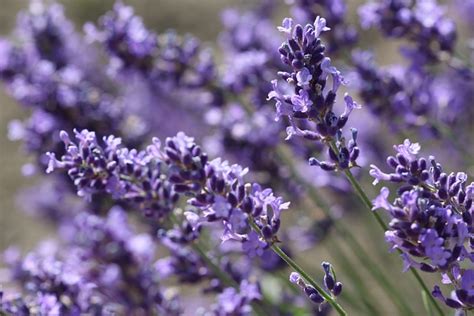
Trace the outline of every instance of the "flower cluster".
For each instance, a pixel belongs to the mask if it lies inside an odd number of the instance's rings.
[[[114,199],[138,205],[145,215],[158,219],[163,217],[172,211],[179,197],[169,181],[163,179],[161,169],[162,161],[144,151],[130,150],[121,147],[122,139],[111,136],[102,138],[103,144],[100,144],[95,133],[84,129],[80,132],[75,131],[76,143],[71,140],[67,132],[62,131],[59,136],[64,143],[66,154],[58,161],[54,153],[46,153],[50,157],[47,170],[48,174],[57,168],[65,168],[69,176],[73,181],[80,195],[91,201],[93,193],[104,192],[111,195]]]
[[[57,168],[65,169],[73,181],[80,195],[90,198],[95,193],[106,193],[116,200],[132,203],[154,218],[162,218],[172,211],[181,194],[191,196],[187,201],[201,212],[188,214],[191,223],[198,226],[201,221],[213,222],[220,221],[225,229],[223,239],[232,239],[242,241],[244,250],[251,257],[260,254],[270,244],[277,241],[276,235],[280,226],[280,212],[288,208],[289,203],[274,195],[271,189],[265,189],[256,184],[244,183],[244,175],[249,171],[238,165],[231,165],[220,159],[209,161],[207,155],[195,144],[193,139],[180,132],[176,137],[167,139],[163,148],[158,138],[144,151],[130,150],[121,146],[121,140],[112,136],[104,137],[102,145],[98,143],[95,133],[84,130],[75,132],[76,143],[71,140],[66,132],[61,132],[61,138],[66,146],[66,153],[59,161],[53,153],[47,153],[50,158],[47,172],[51,172]],[[250,225],[253,221],[261,231],[263,238],[253,230],[249,233]]]
[[[425,71],[421,69],[410,69],[400,66],[385,69],[378,67],[375,63],[373,54],[366,51],[356,51],[353,55],[353,63],[358,77],[357,84],[357,88],[364,103],[371,111],[375,115],[383,119],[389,123],[391,128],[402,128],[403,124],[409,127],[421,127],[429,130],[433,133],[436,133],[436,129],[430,122],[436,114],[437,100],[432,90],[433,77]]]
[[[0,77],[6,84],[7,90],[14,99],[33,110],[32,115],[25,122],[15,121],[11,126],[10,134],[13,139],[23,139],[29,151],[40,155],[46,151],[58,149],[59,138],[50,138],[51,133],[59,129],[71,131],[74,127],[94,129],[99,133],[107,131],[120,135],[120,128],[124,127],[123,111],[114,98],[107,90],[100,77],[92,73],[91,67],[95,62],[84,60],[78,52],[81,43],[71,24],[62,14],[62,8],[57,5],[35,8],[21,15],[17,28],[25,39],[24,43],[17,46],[6,40],[0,40],[0,54],[2,58],[0,65]]]
[[[446,16],[443,8],[438,5],[436,0],[420,0],[412,1],[383,0],[375,2],[370,2],[359,8],[359,12],[361,23],[364,28],[368,28],[372,26],[378,26],[386,36],[397,38],[405,38],[412,42],[414,46],[411,50],[411,54],[416,55],[416,61],[422,63],[429,63],[438,61],[443,53],[452,54],[456,41],[456,28],[454,22]]]
[[[337,89],[345,82],[340,72],[331,64],[331,60],[323,55],[325,48],[319,37],[322,32],[328,30],[325,19],[318,17],[313,24],[308,24],[303,27],[299,24],[294,25],[293,20],[287,17],[283,22],[283,27],[278,27],[280,31],[287,34],[288,39],[280,48],[281,60],[292,68],[292,72],[283,72],[279,73],[289,86],[288,90],[293,93],[285,95],[285,88],[279,85],[277,80],[272,81],[274,89],[269,93],[269,99],[276,99],[277,119],[287,116],[290,124],[287,128],[288,139],[295,135],[314,141],[329,142],[336,138],[337,153],[335,149],[330,149],[330,155],[333,162],[319,162],[315,157],[311,161],[311,165],[318,165],[325,170],[345,169],[355,165],[359,152],[356,141],[356,131],[353,132],[353,139],[347,148],[341,130],[346,124],[352,110],[360,107],[347,93],[344,98],[346,106],[345,111],[338,117],[333,110]],[[327,87],[329,75],[332,80],[332,87]],[[316,123],[314,131],[308,128],[311,123]],[[301,127],[296,123],[301,120]]]
[[[183,88],[196,88],[205,86],[213,79],[215,72],[211,54],[205,50],[201,50],[199,41],[193,37],[181,38],[171,31],[159,36],[146,28],[141,18],[135,14],[133,8],[119,2],[115,4],[113,9],[101,18],[97,27],[90,23],[85,26],[90,41],[96,41],[103,44],[110,55],[114,57],[110,66],[116,71],[137,71],[150,78],[155,88],[164,88],[164,83]]]
[[[420,145],[406,140],[403,144],[395,146],[396,156],[388,156],[387,163],[394,171],[390,173],[385,173],[373,165],[370,173],[375,179],[374,183],[381,181],[388,181],[400,184],[396,198],[392,204],[389,200],[389,188],[383,187],[379,196],[373,201],[374,209],[381,208],[387,210],[392,218],[389,231],[385,234],[387,242],[394,248],[401,249],[406,269],[413,267],[429,272],[441,271],[443,277],[443,283],[452,283],[455,289],[452,298],[444,298],[437,286],[432,294],[445,301],[448,306],[455,308],[472,308],[473,297],[472,288],[472,274],[474,270],[462,268],[464,261],[468,266],[473,264],[472,252],[473,216],[474,183],[467,184],[467,174],[462,172],[448,174],[444,172],[441,165],[432,156],[428,159],[418,156]]]
[[[168,315],[179,315],[181,311],[177,298],[163,292],[159,284],[159,275],[153,264],[154,250],[152,239],[147,235],[135,234],[128,223],[126,213],[118,208],[113,208],[106,219],[83,213],[77,216],[70,226],[62,231],[66,240],[66,247],[46,242],[37,250],[28,254],[22,259],[14,248],[7,251],[5,260],[11,268],[13,279],[21,283],[28,295],[22,298],[6,297],[2,307],[7,312],[15,314],[28,315],[38,310],[44,315],[66,314],[70,315],[86,313],[96,314],[109,313],[164,313]]]
[[[222,293],[217,296],[217,301],[213,308],[214,313],[216,316],[237,315],[251,315],[251,309],[250,302],[256,299],[261,299],[261,293],[259,288],[254,284],[247,282],[241,282],[239,289],[231,288],[226,288]]]
[[[9,125],[9,139],[22,140],[34,160],[21,169],[26,177],[41,171],[52,174],[18,196],[18,207],[56,227],[56,242],[44,242],[23,257],[13,246],[5,252],[6,269],[0,271],[0,280],[8,270],[12,280],[0,294],[0,314],[37,315],[121,314],[142,315],[287,315],[339,313],[380,314],[376,303],[380,299],[394,306],[383,306],[384,312],[411,315],[412,300],[407,300],[391,266],[379,264],[373,253],[378,247],[368,250],[348,211],[362,221],[352,188],[367,211],[384,208],[390,224],[377,212],[370,212],[384,231],[387,243],[401,254],[406,267],[426,293],[422,273],[432,273],[453,292],[435,285],[426,307],[441,316],[450,307],[460,313],[474,310],[473,230],[474,184],[468,182],[471,160],[473,74],[472,61],[464,57],[463,28],[455,26],[451,14],[433,0],[377,0],[359,8],[362,28],[381,28],[383,37],[404,40],[409,44],[400,51],[404,65],[376,66],[378,56],[365,52],[369,32],[357,32],[351,24],[346,0],[286,0],[294,19],[284,18],[282,27],[273,27],[274,18],[287,8],[272,0],[263,0],[250,4],[254,10],[226,9],[221,14],[223,26],[215,45],[206,45],[195,36],[151,30],[132,8],[119,1],[109,11],[77,31],[61,5],[32,1],[29,9],[19,14],[16,27],[9,39],[0,38],[0,78],[10,96],[29,111],[24,121],[14,120]],[[316,283],[309,260],[304,270],[293,258],[315,260],[310,250],[321,246],[347,270],[342,277],[349,278],[344,294],[331,264],[322,262],[324,277]],[[447,173],[434,157],[420,157],[420,146],[407,141],[395,147],[396,154],[387,158],[390,173],[375,166],[387,156],[387,145],[397,138],[419,137],[440,160],[449,153],[451,166],[467,172]],[[384,187],[372,203],[364,189],[364,166],[371,164],[370,176],[396,186],[396,198]],[[366,277],[370,277],[370,286],[379,286],[373,291],[366,288]],[[358,102],[366,104],[369,111],[352,111],[361,108]],[[286,131],[288,142],[281,142],[280,135]],[[191,302],[181,305],[180,293]],[[290,278],[280,276],[290,266]],[[287,36],[282,45],[277,31]],[[364,223],[364,231],[373,231],[369,223]],[[355,69],[347,74],[343,78],[342,69]],[[200,294],[198,303],[191,298]]]

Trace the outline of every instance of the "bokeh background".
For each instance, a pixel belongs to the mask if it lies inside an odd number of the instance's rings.
[[[28,162],[28,158],[21,149],[21,144],[8,140],[8,124],[11,120],[26,117],[25,109],[18,106],[11,98],[7,96],[3,88],[0,91],[0,219],[0,251],[13,244],[17,245],[24,249],[33,248],[37,241],[48,235],[50,230],[45,224],[26,215],[18,210],[16,193],[22,188],[34,181],[34,178],[24,178],[21,173],[21,166]],[[180,33],[191,33],[211,45],[220,31],[220,11],[227,7],[251,8],[253,0],[176,0],[139,0],[137,1],[124,1],[124,3],[132,5],[138,14],[142,16],[147,26],[157,32],[161,32],[168,29],[175,29]],[[114,0],[81,0],[79,1],[57,1],[64,5],[67,17],[74,21],[78,29],[86,22],[94,22],[109,9],[114,5]],[[0,36],[9,36],[15,25],[17,13],[29,6],[30,0],[0,0]]]
[[[4,89],[0,89],[0,253],[13,243],[26,250],[32,249],[38,241],[46,237],[53,237],[54,230],[42,222],[21,212],[17,206],[17,193],[23,188],[30,185],[36,179],[22,177],[21,166],[28,162],[28,156],[22,151],[20,143],[13,142],[8,139],[8,123],[13,119],[20,119],[26,116],[26,110],[22,108],[6,95]],[[210,45],[215,45],[215,40],[220,31],[220,11],[227,7],[252,8],[253,0],[137,0],[124,2],[133,6],[138,14],[142,16],[146,25],[158,33],[170,28],[175,29],[181,34],[189,32]],[[67,17],[74,21],[79,29],[86,21],[94,21],[112,7],[114,0],[81,0],[79,1],[58,1],[64,4]],[[386,253],[388,248],[381,240],[381,232],[373,226],[368,214],[359,212],[355,215],[349,215],[347,220],[351,222],[359,237],[370,252],[382,254]],[[416,298],[412,303],[421,316],[424,312],[418,289],[409,275],[401,276],[402,263],[396,256],[387,254],[386,256],[375,255],[379,263],[386,268],[404,289],[407,296]],[[16,14],[30,4],[28,0],[0,0],[0,36],[8,36],[14,27]],[[301,258],[302,265],[319,274],[319,263],[324,259],[334,261],[336,267],[342,267],[338,271],[338,277],[344,281],[344,274],[351,273],[351,269],[358,269],[349,262],[337,262],[337,258],[332,258],[322,249]],[[380,35],[371,36],[370,47],[383,53],[380,63],[387,64],[398,60],[396,41],[383,41]],[[393,314],[388,303],[382,298],[376,305],[387,305],[387,315]],[[352,9],[363,1],[349,1]],[[289,13],[286,7],[282,6],[281,17]],[[351,19],[357,19],[355,10],[351,9]],[[377,292],[377,288],[371,288],[369,283],[369,290]],[[278,18],[274,23],[279,23]]]

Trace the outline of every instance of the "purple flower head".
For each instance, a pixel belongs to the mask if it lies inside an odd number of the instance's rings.
[[[279,32],[285,33],[289,36],[287,37],[291,37],[293,29],[293,20],[290,18],[284,18],[283,23],[282,21],[282,26],[278,26],[277,28]]]
[[[326,19],[319,16],[315,18],[314,25],[314,35],[316,38],[319,37],[322,32],[325,32],[330,30],[330,28],[328,27],[326,27]]]
[[[376,25],[386,37],[406,38],[413,44],[414,48],[415,54],[422,57],[425,62],[434,62],[438,61],[442,52],[452,53],[456,39],[456,30],[454,22],[445,16],[444,9],[438,5],[436,0],[410,1],[401,1],[385,0],[387,1],[370,2],[358,9],[361,24],[365,29]]]
[[[256,257],[263,255],[264,249],[266,248],[267,244],[266,242],[262,241],[256,232],[253,231],[248,234],[247,240],[245,240],[242,244],[242,248],[245,253],[251,258]]]
[[[409,139],[405,139],[403,144],[398,145],[394,146],[394,149],[405,158],[409,161],[412,161],[420,151],[421,147],[418,143],[411,143]]]
[[[405,140],[403,144],[395,146],[396,156],[388,156],[387,163],[394,173],[386,174],[379,170],[376,166],[372,166],[371,175],[378,181],[389,181],[401,184],[397,192],[398,197],[392,202],[388,201],[389,192],[387,188],[383,188],[380,195],[373,201],[374,209],[383,208],[387,210],[391,218],[389,229],[385,234],[386,240],[392,248],[401,250],[405,269],[414,268],[429,272],[440,272],[442,277],[442,283],[453,284],[454,290],[451,298],[444,297],[439,287],[435,287],[433,295],[447,304],[451,308],[459,309],[472,306],[465,289],[459,279],[461,278],[460,267],[472,265],[473,258],[470,254],[470,230],[472,226],[472,197],[467,198],[470,186],[466,184],[468,179],[464,172],[446,174],[439,163],[431,156],[427,159],[419,156],[420,144]],[[469,273],[465,281],[469,284]]]
[[[309,71],[305,66],[304,68],[296,73],[296,79],[300,87],[307,88],[309,85],[312,78],[312,76]]]
[[[321,32],[330,30],[326,26],[326,20],[317,16],[315,23],[303,26],[299,24],[293,26],[294,30],[289,38],[282,45],[279,49],[282,62],[291,68],[291,72],[282,72],[278,73],[289,86],[288,94],[283,94],[277,82],[272,80],[273,89],[267,98],[275,100],[277,112],[277,120],[282,116],[287,116],[290,124],[286,129],[288,135],[287,139],[297,136],[314,141],[335,140],[336,146],[340,153],[330,155],[333,162],[326,162],[322,164],[311,164],[322,167],[328,165],[324,170],[331,171],[337,168],[344,169],[356,166],[356,160],[359,155],[357,144],[354,139],[347,147],[343,139],[341,129],[346,125],[350,112],[359,106],[348,95],[346,99],[346,111],[338,117],[333,111],[333,107],[336,100],[336,93],[341,84],[346,83],[341,74],[331,63],[330,59],[324,56],[325,47],[321,43],[320,37]],[[328,88],[329,76],[331,76],[332,88]]]
[[[101,143],[94,133],[84,130],[75,132],[75,142],[66,133],[60,133],[66,147],[66,154],[58,161],[54,154],[49,154],[51,169],[58,168],[66,169],[77,188],[79,194],[87,198],[97,195],[109,195],[114,199],[137,207],[148,217],[155,220],[164,218],[173,210],[180,197],[187,196],[188,204],[197,208],[198,212],[193,215],[189,224],[192,240],[198,234],[201,223],[205,221],[213,222],[220,221],[225,229],[223,239],[233,239],[244,242],[251,255],[260,254],[266,244],[262,241],[258,243],[260,236],[249,227],[249,215],[264,234],[264,238],[272,242],[280,226],[280,214],[282,210],[288,209],[289,203],[274,195],[272,189],[264,189],[257,185],[246,184],[244,179],[249,170],[236,164],[232,165],[219,158],[209,161],[207,155],[194,142],[193,138],[186,136],[183,132],[174,137],[166,139],[164,147],[157,138],[145,151],[131,150],[123,146],[120,140],[111,136],[103,138]]]
[[[104,44],[112,55],[117,58],[116,60],[121,63],[123,68],[136,67],[142,68],[151,67],[152,59],[157,52],[158,46],[156,34],[151,32],[146,29],[141,18],[135,15],[133,8],[119,2],[114,5],[113,10],[102,17],[98,28],[90,23],[86,24],[84,28],[88,36],[89,41],[98,41]]]
[[[295,95],[291,97],[291,101],[293,105],[293,111],[303,112],[303,113],[308,111],[313,103],[309,98],[308,93],[304,90],[300,90],[299,95]]]

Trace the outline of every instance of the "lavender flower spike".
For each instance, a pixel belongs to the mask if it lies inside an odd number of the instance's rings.
[[[315,158],[310,158],[310,164],[319,166],[323,169],[329,171],[357,166],[356,162],[359,152],[356,141],[357,132],[353,130],[353,137],[347,147],[341,129],[346,125],[349,115],[353,109],[360,107],[347,93],[344,98],[346,105],[346,110],[338,117],[333,110],[337,92],[340,86],[346,83],[340,72],[331,64],[331,60],[324,55],[325,48],[319,37],[321,33],[329,30],[324,19],[318,16],[313,24],[303,26],[299,24],[293,25],[290,18],[285,19],[284,28],[291,35],[282,45],[279,49],[282,62],[290,67],[291,72],[279,72],[280,77],[287,83],[281,83],[276,80],[272,81],[273,89],[267,97],[276,101],[277,120],[283,116],[287,117],[290,124],[287,128],[288,139],[294,136],[299,136],[309,140],[329,143],[335,140],[337,154],[333,148],[329,148],[331,161],[321,162]],[[328,87],[329,77],[331,77],[332,87]]]
[[[444,283],[452,284],[453,290],[452,298],[445,298],[437,285],[432,294],[452,308],[459,309],[470,309],[474,306],[472,287],[472,269],[462,269],[463,266],[469,267],[473,265],[473,216],[474,182],[467,186],[467,175],[462,172],[448,174],[443,172],[442,166],[432,156],[427,159],[418,155],[420,148],[419,144],[405,140],[403,144],[393,147],[397,152],[396,156],[387,157],[387,163],[394,171],[389,174],[383,173],[376,166],[372,166],[371,175],[378,181],[387,181],[400,183],[397,193],[397,197],[393,202],[389,201],[389,190],[383,187],[379,196],[373,201],[374,208],[384,208],[392,218],[385,236],[386,240],[392,248],[401,250],[406,270],[412,267],[428,272],[440,272]]]
[[[112,136],[104,137],[101,142],[93,132],[85,131],[75,131],[75,142],[64,132],[60,133],[66,148],[66,153],[59,161],[52,152],[47,154],[50,158],[48,172],[58,168],[66,169],[78,190],[79,195],[90,198],[95,194],[107,194],[116,200],[128,203],[141,209],[146,215],[155,219],[165,218],[174,208],[180,197],[186,196],[189,204],[194,207],[197,217],[188,215],[193,223],[208,222],[220,222],[224,230],[222,240],[234,239],[241,242],[244,252],[250,257],[263,255],[265,249],[278,240],[277,233],[280,227],[280,213],[289,207],[289,202],[284,202],[282,198],[274,195],[272,190],[256,184],[246,183],[244,178],[248,170],[236,164],[232,165],[218,158],[208,162],[208,156],[194,143],[194,139],[182,133],[167,139],[164,145],[157,139],[144,151],[131,150],[122,147],[120,139]],[[262,236],[250,228],[253,221],[261,232]]]

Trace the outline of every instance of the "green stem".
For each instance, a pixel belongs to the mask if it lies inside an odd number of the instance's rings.
[[[221,281],[227,286],[238,288],[239,286],[237,282],[231,278],[230,278],[228,274],[221,270],[221,268],[214,263],[201,248],[199,244],[195,243],[191,243],[191,248],[197,253],[198,253],[201,258],[204,262]]]
[[[299,265],[288,256],[286,254],[282,249],[275,244],[271,244],[271,249],[278,255],[293,269],[297,272],[310,284],[317,290],[326,301],[334,307],[339,314],[343,316],[347,314],[343,308],[337,303],[333,297],[325,292],[324,289],[317,284]]]
[[[240,285],[227,275],[223,270],[210,259],[197,243],[192,243],[191,246],[194,251],[198,253],[201,258],[205,263],[219,279],[227,285],[238,289]],[[269,314],[263,309],[262,305],[261,307],[258,303],[252,303],[252,307],[258,316],[259,315],[264,316]],[[263,303],[268,305],[269,303],[264,296],[263,299]]]
[[[331,249],[331,251],[335,253],[335,257],[339,263],[339,265],[342,265],[344,271],[352,271],[346,274],[351,280],[352,284],[356,289],[357,295],[359,299],[368,310],[369,315],[381,315],[377,311],[375,306],[372,305],[373,299],[368,299],[365,305],[363,300],[368,298],[370,291],[366,287],[364,282],[362,278],[359,274],[359,270],[353,268],[352,264],[352,260],[347,258],[344,251],[339,244],[338,239],[334,238],[332,243],[329,245],[328,250]],[[341,295],[341,297],[347,300],[354,305],[355,303],[352,298],[352,296],[345,296]],[[345,289],[342,294],[346,293],[347,289]]]
[[[309,284],[313,286],[326,301],[335,308],[339,315],[344,316],[348,314],[345,311],[336,301],[333,296],[329,294],[311,278],[308,274],[279,247],[275,244],[271,244],[270,247],[275,253],[289,265],[292,269],[300,274],[302,278],[306,280]],[[250,220],[250,224],[254,230],[261,236],[263,236],[259,228],[251,218]]]
[[[345,241],[349,244],[351,249],[363,266],[368,270],[370,275],[375,278],[389,297],[395,300],[395,303],[403,315],[415,315],[408,305],[405,301],[404,296],[399,293],[392,285],[385,273],[378,268],[378,264],[372,261],[369,255],[351,232],[351,230],[345,227],[343,223],[333,217],[330,211],[330,207],[319,195],[312,185],[307,183],[299,174],[292,161],[288,156],[286,148],[281,147],[277,147],[277,154],[289,168],[292,176],[298,182],[305,185],[308,190],[308,195],[315,204],[318,205],[325,215],[329,218],[333,220],[334,227],[339,235],[343,237]]]
[[[352,173],[349,169],[345,169],[344,173],[359,197],[363,203],[374,217],[384,231],[384,232],[388,230],[388,226],[385,224],[380,215],[372,210],[373,206],[372,203],[361,187],[357,180],[354,177]],[[424,291],[425,291],[433,305],[436,309],[439,315],[443,316],[444,314],[437,302],[431,294],[427,286],[419,274],[417,270],[410,266],[410,270]],[[331,142],[331,146],[337,154],[337,149],[334,143],[335,142]],[[402,253],[401,249],[397,249],[399,253]]]

